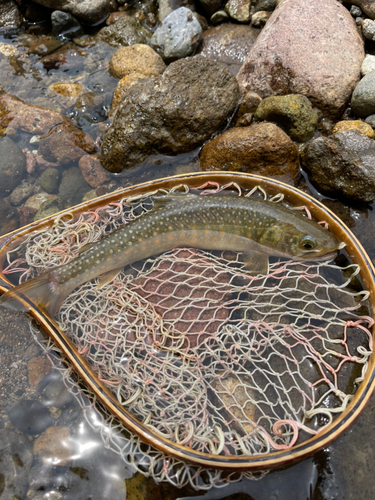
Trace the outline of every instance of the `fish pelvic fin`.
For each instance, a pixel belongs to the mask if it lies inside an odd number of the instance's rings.
[[[8,291],[0,297],[0,306],[3,306],[15,311],[23,312],[27,312],[31,311],[32,307],[27,301],[22,300],[21,296],[24,296],[32,301],[38,308],[46,310],[49,315],[53,317],[68,294],[60,295],[56,289],[55,291],[56,286],[52,278],[52,273],[47,272],[26,282]]]
[[[243,253],[242,257],[246,270],[251,274],[264,274],[264,275],[268,274],[269,268],[269,257],[267,254],[260,252],[253,252],[249,253]]]
[[[123,267],[117,268],[116,268],[108,272],[101,275],[98,282],[97,288],[99,289],[110,283],[121,271],[124,268]]]

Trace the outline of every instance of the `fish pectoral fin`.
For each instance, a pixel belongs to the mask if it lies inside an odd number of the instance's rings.
[[[99,289],[111,282],[119,273],[123,268],[124,267],[120,267],[112,270],[101,275],[98,282],[97,289]]]
[[[245,267],[250,274],[268,274],[269,268],[269,258],[267,254],[259,252],[252,252],[248,253],[243,253],[242,257]]]
[[[93,243],[93,242],[89,243],[88,243],[84,245],[78,250],[78,254],[80,255],[85,252],[92,247]]]

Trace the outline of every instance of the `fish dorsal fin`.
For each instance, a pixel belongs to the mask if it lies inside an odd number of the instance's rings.
[[[123,268],[123,265],[122,267],[113,269],[101,275],[98,282],[97,289],[99,289],[111,282],[119,273]]]
[[[269,258],[267,254],[260,252],[253,252],[249,253],[243,253],[242,257],[246,270],[251,274],[268,274],[269,266]]]
[[[168,204],[175,202],[182,202],[190,200],[197,199],[198,195],[190,193],[177,193],[179,192],[160,196],[153,198],[153,200],[154,204],[153,209],[159,209],[163,207]]]

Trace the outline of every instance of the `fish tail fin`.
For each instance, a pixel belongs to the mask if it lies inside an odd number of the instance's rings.
[[[66,294],[62,295],[56,288],[56,284],[53,279],[53,276],[51,272],[47,272],[26,282],[8,291],[0,297],[0,304],[12,310],[23,312],[27,312],[31,310],[31,305],[21,299],[20,296],[24,295],[29,299],[37,306],[44,309],[52,316],[54,315],[67,295]]]

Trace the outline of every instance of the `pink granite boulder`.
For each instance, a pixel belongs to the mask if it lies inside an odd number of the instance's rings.
[[[238,83],[242,92],[252,91],[257,93],[263,98],[275,95],[302,94],[308,97],[314,106],[318,107],[326,116],[339,116],[347,104],[354,89],[360,78],[360,70],[364,57],[364,44],[359,34],[354,20],[347,10],[337,0],[315,0],[311,3],[304,0],[283,0],[275,10],[248,55],[237,76]]]

